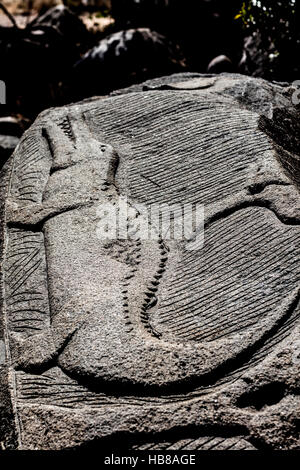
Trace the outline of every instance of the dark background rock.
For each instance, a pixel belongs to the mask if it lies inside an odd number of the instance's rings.
[[[8,135],[4,135],[0,134],[0,168],[2,167],[11,155],[19,142],[19,138],[17,137],[12,136]]]
[[[78,0],[64,0],[72,11],[62,5],[48,9],[49,2],[32,1],[37,9],[28,8],[16,16],[17,22],[8,12],[4,25],[1,19],[0,34],[0,57],[3,65],[1,78],[7,82],[8,109],[4,111],[10,114],[20,113],[30,120],[34,119],[39,112],[50,106],[67,104],[79,98],[105,94],[111,90],[153,77],[182,70],[183,65],[187,71],[204,73],[208,70],[217,73],[238,71],[245,74],[280,81],[297,80],[299,68],[299,43],[297,24],[300,8],[288,8],[288,4],[263,0],[262,4],[271,8],[272,16],[257,6],[251,10],[255,15],[254,21],[245,14],[249,1],[233,0],[182,0],[98,0],[85,2]],[[147,41],[145,35],[128,33],[124,31],[150,29]],[[151,34],[164,36],[161,41],[150,39]],[[226,56],[229,61],[212,62],[221,56]],[[39,17],[34,19],[38,8],[42,8]],[[282,22],[279,18],[280,12],[284,12]],[[13,5],[12,1],[6,0],[4,4]],[[99,53],[99,43],[105,48]],[[152,58],[157,54],[157,62]],[[22,28],[17,26],[19,20]],[[163,53],[162,41],[165,45]],[[87,79],[89,71],[92,75]]]
[[[19,122],[16,118],[8,116],[0,118],[0,169],[5,164],[8,159],[12,154],[19,142],[21,136],[23,132],[23,129]]]
[[[25,136],[1,176],[2,225],[5,230],[5,250],[0,241],[1,281],[6,322],[0,314],[0,340],[6,339],[10,354],[4,357],[0,391],[6,398],[3,411],[7,432],[2,438],[6,443],[28,449],[55,450],[69,448],[101,449],[122,448],[122,441],[128,449],[154,448],[158,450],[186,445],[191,449],[291,450],[299,448],[299,274],[300,232],[299,111],[290,100],[296,89],[236,74],[212,75],[180,74],[160,78],[116,92],[109,96],[43,112]],[[193,238],[136,240],[105,240],[96,236],[96,227],[102,216],[94,211],[97,204],[116,203],[124,195],[134,213],[129,221],[139,220],[135,205],[205,203],[205,245],[198,250],[188,250]],[[18,434],[18,443],[13,440],[14,425]],[[17,392],[10,395],[12,378]]]
[[[60,94],[60,82],[67,74],[72,66],[80,57],[80,47],[87,47],[88,33],[81,20],[63,6],[59,6],[50,10],[44,15],[29,23],[25,29],[13,27],[0,27],[0,55],[2,63],[2,78],[7,84],[7,104],[12,106],[16,103],[28,117],[33,116],[53,102],[55,95],[57,100]]]
[[[66,7],[59,5],[48,10],[31,23],[31,28],[49,28],[49,30],[54,29],[64,38],[64,41],[69,43],[68,47],[72,49],[73,47],[85,48],[90,39],[89,35],[85,26],[78,16],[74,14]]]
[[[268,75],[268,71],[270,63],[269,58],[269,54],[271,54],[271,50],[264,50],[263,47],[261,38],[259,33],[255,33],[251,36],[249,36],[244,39],[243,55],[239,64],[239,72],[256,77],[263,77]]]
[[[149,27],[171,38],[181,46],[186,58],[190,70],[205,72],[210,61],[218,55],[225,54],[234,62],[239,62],[243,45],[243,34],[240,26],[234,19],[240,8],[241,4],[240,0],[230,0],[225,2],[220,0],[200,0],[196,1],[190,0],[183,1],[179,0],[142,0],[138,2],[131,0],[125,0],[121,2],[117,0],[112,0],[112,14],[116,20],[116,28],[144,26]]]
[[[81,98],[96,94],[109,92],[117,88],[121,88],[155,76],[159,76],[176,72],[185,69],[183,57],[178,48],[170,43],[167,39],[160,34],[147,28],[139,28],[120,31],[105,38],[96,46],[84,55],[75,65],[73,69],[72,82],[76,95]]]
[[[208,73],[217,73],[232,72],[234,71],[234,67],[232,62],[228,57],[224,55],[220,55],[213,59],[209,64],[207,70]]]
[[[251,0],[246,0],[241,8],[239,19],[244,25],[245,35],[253,37],[254,41],[247,44],[245,50],[249,52],[248,58],[249,60],[248,74],[253,69],[255,74],[270,80],[283,81],[291,81],[298,80],[300,69],[300,64],[299,60],[300,52],[300,36],[299,32],[300,6],[299,2],[294,0],[290,0],[274,2],[273,0],[260,0],[258,3]]]
[[[21,136],[23,132],[22,127],[19,120],[17,118],[9,116],[5,116],[7,117],[1,117],[0,120],[0,134],[5,135],[7,135],[19,137]]]

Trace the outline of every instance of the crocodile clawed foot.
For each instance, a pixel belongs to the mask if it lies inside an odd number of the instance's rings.
[[[12,361],[16,369],[34,373],[39,373],[51,367],[56,361],[61,353],[70,341],[76,332],[80,329],[84,322],[78,317],[74,319],[71,310],[65,309],[56,318],[49,328],[42,333],[35,334],[30,336],[25,339],[21,338],[19,334],[12,334],[10,340],[12,355]]]

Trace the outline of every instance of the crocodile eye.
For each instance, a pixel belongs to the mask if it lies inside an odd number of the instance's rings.
[[[103,153],[106,151],[107,147],[106,145],[101,145],[101,147],[100,148]]]

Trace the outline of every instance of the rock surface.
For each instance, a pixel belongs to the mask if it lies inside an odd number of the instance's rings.
[[[131,449],[299,449],[299,384],[300,350],[299,335],[300,165],[298,110],[292,103],[297,90],[238,75],[177,74],[116,92],[110,97],[43,112],[26,134],[1,174],[1,289],[0,348],[1,360],[0,411],[3,416],[0,439],[3,448],[54,449],[123,445]],[[159,204],[163,221],[172,212],[176,223],[181,222],[178,213],[204,207],[204,245],[200,218],[192,231],[175,238],[175,226],[165,233],[153,211],[150,222],[151,237],[146,238],[143,231],[148,212]],[[123,225],[129,231],[110,238],[102,228],[113,221],[115,207],[127,210]]]

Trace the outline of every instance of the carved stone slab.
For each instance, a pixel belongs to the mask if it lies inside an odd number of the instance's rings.
[[[2,419],[0,440],[2,448],[35,449],[59,449],[119,443],[133,449],[299,449],[299,373],[300,355],[299,322],[300,179],[299,118],[292,101],[296,90],[239,75],[209,76],[182,73],[118,92],[114,96],[43,112],[23,138],[1,175],[1,224],[0,411]],[[140,236],[148,212],[159,205],[163,217],[168,208],[204,207],[204,227],[195,226],[190,235],[178,239],[162,232],[159,220],[150,219],[151,237]],[[126,206],[126,236],[106,237],[98,236],[104,220],[112,222],[114,209]]]

